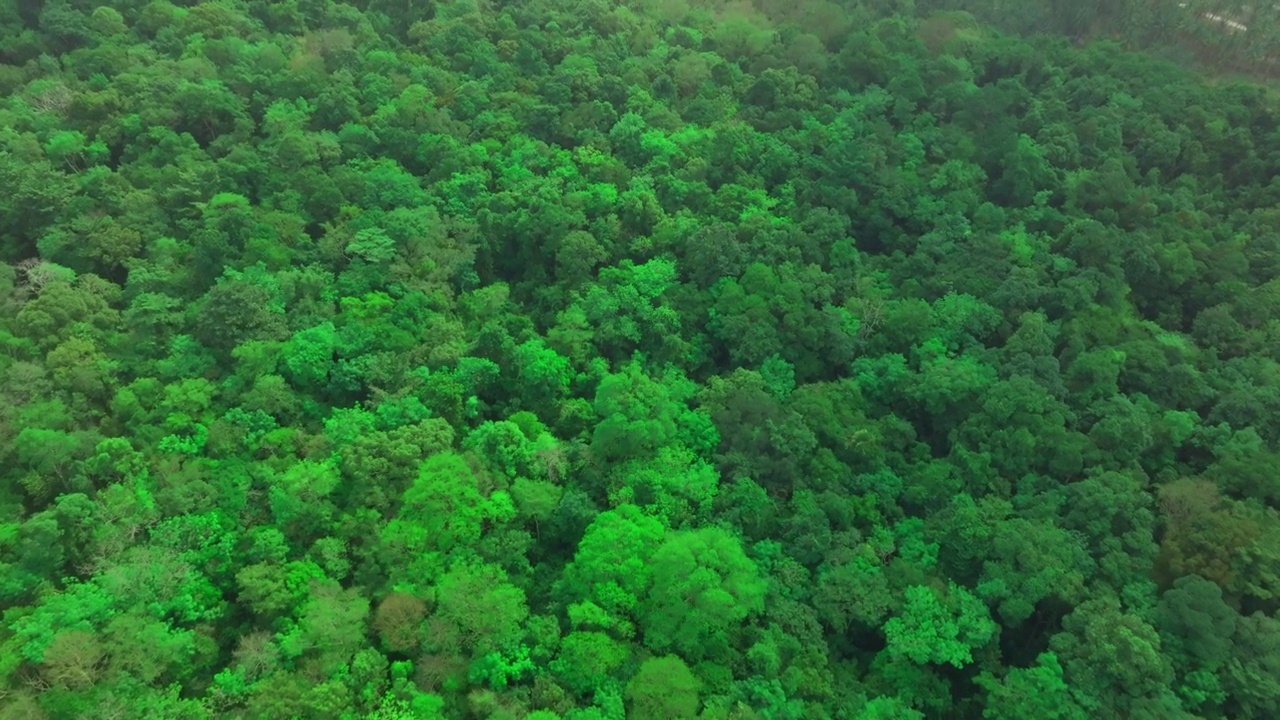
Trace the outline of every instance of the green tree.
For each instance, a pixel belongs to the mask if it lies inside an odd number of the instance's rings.
[[[558,655],[551,663],[550,668],[572,691],[585,696],[617,682],[616,674],[630,655],[628,646],[605,633],[594,631],[575,631],[566,636],[561,643]]]
[[[644,720],[674,720],[696,716],[699,708],[699,693],[702,684],[679,657],[669,655],[647,659],[641,664],[639,669],[627,684],[626,694],[629,702],[631,716]]]
[[[654,552],[651,559],[653,586],[642,606],[641,623],[645,644],[658,651],[674,649],[684,657],[694,661],[726,651],[731,646],[734,632],[744,620],[762,611],[766,585],[755,564],[745,553],[738,538],[719,528],[704,529],[673,533]]]
[[[989,602],[996,602],[1001,619],[1011,626],[1030,619],[1039,603],[1050,597],[1070,605],[1083,595],[1085,585],[1092,574],[1092,563],[1085,548],[1075,536],[1051,525],[1033,522],[1019,518],[1010,518],[1001,522],[995,532],[982,577],[976,588],[977,594]]]
[[[1234,657],[1230,659],[1221,674],[1223,688],[1230,696],[1226,705],[1226,712],[1250,718],[1262,718],[1280,706],[1280,685],[1275,681],[1276,657],[1275,649],[1280,645],[1280,622],[1259,613],[1255,613],[1241,618],[1237,625]]]
[[[296,626],[280,638],[281,651],[290,658],[313,652],[326,672],[332,672],[348,663],[355,652],[365,644],[365,632],[369,609],[368,601],[353,589],[342,589],[335,583],[321,581],[315,586],[310,597],[303,606]]]
[[[528,616],[527,600],[523,590],[511,583],[505,572],[498,566],[458,563],[443,575],[434,589],[436,607],[426,627],[428,649],[454,656],[466,653],[476,657],[490,653],[514,650],[521,637],[523,624]]]
[[[1192,575],[1177,579],[1162,596],[1157,611],[1158,628],[1161,632],[1162,645],[1180,666],[1217,669],[1231,654],[1233,636],[1240,616],[1224,602],[1222,588],[1200,576]]]
[[[597,514],[583,535],[573,559],[566,568],[557,586],[557,594],[570,602],[589,600],[614,615],[615,620],[630,619],[639,613],[641,600],[649,596],[654,570],[650,559],[663,542],[665,529],[659,520],[645,515],[634,505],[622,505],[614,509]]]
[[[973,651],[981,648],[995,638],[999,628],[991,619],[985,606],[974,596],[962,587],[952,584],[946,594],[942,595],[930,587],[917,585],[909,587],[905,592],[905,602],[901,613],[889,619],[883,627],[888,644],[887,651],[890,655],[906,657],[916,663],[944,663],[962,667],[974,662]]]
[[[868,701],[861,709],[855,717],[859,720],[921,720],[926,716],[918,711],[911,708],[896,697],[878,696]]]
[[[1160,638],[1156,630],[1138,615],[1125,611],[1116,599],[1104,597],[1087,601],[1076,607],[1063,621],[1064,631],[1051,638],[1050,649],[1060,659],[1067,682],[1077,703],[1086,711],[1122,712],[1141,701],[1169,694],[1169,687],[1173,679],[1172,667],[1168,657],[1162,654]]]
[[[1002,720],[1006,718],[1023,718],[1029,715],[1057,720],[1082,720],[1088,716],[1071,697],[1068,686],[1064,680],[1062,667],[1053,653],[1043,653],[1037,659],[1035,665],[1027,668],[1012,668],[1002,678],[997,679],[988,672],[979,676],[978,683],[988,692],[982,716],[991,720]]]
[[[487,521],[499,517],[502,512],[500,503],[483,495],[477,479],[461,456],[453,453],[440,453],[422,462],[413,484],[405,491],[400,512],[382,530],[382,541],[395,576],[416,584],[429,582],[441,570],[446,558],[455,553],[465,556],[479,540]]]
[[[336,372],[337,349],[339,341],[336,329],[332,322],[325,322],[320,325],[294,333],[281,353],[281,363],[289,378],[300,389],[310,391],[323,397],[330,387],[330,374]]]
[[[614,461],[630,458],[647,456],[661,448],[671,444],[676,437],[679,408],[666,385],[649,378],[638,362],[632,361],[620,373],[607,375],[598,386],[594,402],[595,411],[600,420],[592,434],[592,449],[604,459]]]

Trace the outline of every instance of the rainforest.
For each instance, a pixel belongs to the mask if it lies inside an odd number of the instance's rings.
[[[0,12],[0,711],[2,720],[1206,720],[1280,717],[1280,93],[1274,91],[1280,11],[1229,0],[955,0],[3,0]]]

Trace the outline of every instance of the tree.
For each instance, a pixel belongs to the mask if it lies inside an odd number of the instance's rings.
[[[580,695],[586,696],[617,682],[616,674],[630,655],[628,646],[605,633],[596,631],[575,631],[566,636],[561,643],[557,658],[550,665],[551,670],[572,690]]]
[[[1013,149],[1005,157],[1003,171],[997,185],[1000,195],[1012,206],[1031,204],[1039,191],[1054,187],[1058,184],[1054,169],[1046,159],[1044,150],[1040,148],[1034,139],[1024,134],[1018,137]]]
[[[1174,577],[1191,574],[1198,574],[1217,583],[1229,592],[1268,598],[1276,595],[1278,578],[1266,568],[1265,558],[1269,557],[1270,538],[1280,527],[1271,511],[1222,497],[1217,488],[1207,481],[1187,478],[1172,482],[1159,489],[1159,502],[1168,522],[1161,545],[1159,567]]]
[[[218,280],[197,306],[198,316],[202,318],[196,338],[209,347],[227,353],[241,343],[250,340],[281,340],[287,332],[283,310],[269,288],[242,277],[228,276]]]
[[[523,398],[527,407],[536,408],[547,408],[548,415],[552,405],[568,394],[574,375],[569,360],[550,348],[542,340],[529,340],[515,348],[515,360],[517,367],[519,387],[516,391],[519,396]]]
[[[649,595],[653,570],[651,559],[664,540],[665,529],[659,520],[645,515],[635,505],[622,505],[614,509],[599,513],[587,528],[580,541],[573,559],[566,568],[557,586],[557,595],[571,602],[590,600],[613,615],[618,620],[634,618],[640,609],[641,600]]]
[[[325,322],[320,325],[294,333],[282,352],[280,361],[289,378],[300,389],[312,392],[322,397],[326,395],[330,389],[330,375],[337,371],[336,363],[339,340],[336,329],[332,322]]]
[[[1280,646],[1280,623],[1258,612],[1239,619],[1236,632],[1234,656],[1228,662],[1221,674],[1223,687],[1230,695],[1226,712],[1234,712],[1245,718],[1263,718],[1280,706],[1280,685],[1275,680],[1273,672],[1276,668],[1276,648]]]
[[[1181,577],[1162,595],[1157,611],[1157,626],[1161,633],[1162,644],[1179,665],[1185,668],[1217,669],[1231,656],[1232,640],[1240,616],[1224,602],[1222,590],[1219,586],[1197,575]]]
[[[805,474],[805,463],[816,450],[817,438],[798,412],[786,410],[767,390],[760,373],[739,369],[726,376],[711,379],[700,393],[701,409],[713,418],[720,441],[716,459],[722,475],[727,478],[750,478],[774,490],[792,487],[796,480]]]
[[[699,692],[702,684],[679,657],[668,655],[645,660],[627,685],[626,693],[630,706],[630,715],[640,720],[674,720],[696,716],[699,706]]]
[[[312,562],[290,562],[283,565],[267,562],[244,565],[235,575],[238,598],[264,621],[290,614],[300,606],[307,597],[311,583],[324,578],[322,570]]]
[[[600,418],[592,434],[592,449],[603,459],[614,461],[636,457],[644,457],[672,443],[676,436],[679,408],[666,386],[649,378],[637,361],[631,361],[620,373],[607,375],[598,386],[594,402],[595,412]]]
[[[589,286],[574,305],[594,328],[595,343],[598,352],[614,360],[621,360],[638,350],[662,358],[672,357],[680,351],[681,317],[664,299],[670,288],[675,286],[678,278],[676,264],[668,258],[656,258],[640,264],[625,259],[617,266],[600,269],[598,283]]]
[[[977,586],[977,594],[989,602],[995,601],[1002,619],[1011,626],[1029,620],[1040,602],[1048,598],[1055,598],[1066,604],[1072,604],[1083,595],[1085,584],[1092,574],[1092,564],[1085,547],[1075,536],[1049,524],[1033,522],[1019,518],[1009,518],[998,524],[984,569],[983,577]]]
[[[879,627],[896,604],[889,579],[871,548],[865,545],[848,558],[833,558],[819,568],[812,603],[822,620],[835,631],[842,634],[856,628],[855,622],[867,628]]]
[[[533,520],[536,527],[551,518],[563,497],[563,489],[554,483],[518,477],[513,483],[510,491],[513,500],[520,513]]]
[[[1034,666],[1026,668],[1012,668],[1002,678],[997,679],[989,673],[983,673],[977,681],[987,692],[983,716],[991,720],[1022,718],[1030,716],[1049,718],[1055,720],[1082,720],[1088,716],[1071,697],[1068,686],[1064,680],[1062,667],[1053,653],[1043,653],[1038,657]]]
[[[44,652],[42,671],[45,679],[54,686],[72,690],[85,690],[93,686],[102,674],[106,653],[102,644],[94,634],[85,631],[69,630],[57,634]]]
[[[893,656],[905,657],[918,664],[930,663],[949,664],[959,668],[974,662],[973,651],[981,648],[995,638],[998,628],[980,601],[963,587],[952,584],[946,594],[942,595],[930,587],[915,585],[905,591],[905,602],[901,613],[885,622],[884,631],[888,644],[886,652]]]
[[[1051,638],[1050,649],[1060,659],[1067,682],[1077,703],[1087,712],[1122,712],[1142,701],[1169,694],[1168,688],[1173,678],[1172,666],[1167,656],[1162,654],[1160,637],[1155,629],[1139,616],[1124,610],[1116,598],[1104,597],[1089,600],[1076,607],[1063,621],[1063,631]]]
[[[668,526],[679,527],[698,517],[705,517],[709,512],[719,486],[719,475],[710,464],[699,459],[690,451],[678,446],[666,446],[659,450],[656,457],[650,460],[631,460],[621,464],[613,471],[612,491],[615,496],[639,504],[648,511],[662,518]]]
[[[427,646],[429,650],[455,656],[465,653],[475,656],[515,649],[521,636],[522,626],[528,616],[528,608],[524,591],[511,583],[503,570],[494,565],[458,563],[441,577],[434,593],[436,605],[434,612],[427,622]]]
[[[856,715],[857,720],[923,720],[925,715],[911,708],[907,704],[895,697],[878,696],[868,701]]]
[[[380,602],[375,612],[372,624],[387,649],[396,652],[410,652],[419,646],[420,626],[426,615],[426,604],[418,598],[407,593],[393,591]]]
[[[323,535],[331,525],[336,509],[329,498],[340,482],[339,470],[334,462],[317,463],[310,461],[304,461],[291,466],[273,482],[269,494],[269,500],[273,517],[278,525],[300,545],[308,544]]]
[[[650,561],[653,575],[653,585],[647,598],[642,601],[641,625],[646,645],[658,651],[674,649],[683,657],[696,661],[727,649],[737,626],[752,615],[762,611],[766,585],[755,564],[744,552],[738,538],[719,528],[703,529],[671,533],[662,545],[655,550]]]
[[[1139,568],[1151,567],[1159,550],[1155,542],[1156,524],[1153,498],[1144,490],[1141,475],[1135,472],[1107,472],[1095,473],[1069,486],[1066,508],[1062,522],[1064,529],[1082,533],[1088,543],[1091,555],[1097,559],[1099,572],[1118,589],[1140,574]]]
[[[416,584],[429,582],[446,562],[445,558],[456,552],[465,557],[480,538],[487,521],[501,517],[502,510],[499,501],[481,495],[479,482],[461,456],[453,453],[441,453],[431,457],[422,463],[412,486],[405,491],[400,512],[382,530],[382,541],[395,576]]]

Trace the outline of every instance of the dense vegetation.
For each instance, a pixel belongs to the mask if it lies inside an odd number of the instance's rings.
[[[662,0],[244,1],[0,3],[0,607],[0,718],[100,718],[900,719],[1277,718],[1280,700],[1280,101],[1259,86],[1207,83],[1178,67],[1100,40],[1078,48],[1069,35],[1020,39],[933,4]]]
[[[1280,70],[1280,3],[1258,3],[1254,0],[1017,0],[914,0],[914,5],[923,10],[965,10],[1004,29],[1020,33],[1057,32],[1081,42],[1100,36],[1122,41],[1126,45],[1196,63],[1216,71],[1237,71],[1274,78]]]

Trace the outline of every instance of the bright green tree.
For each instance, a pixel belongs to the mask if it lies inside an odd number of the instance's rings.
[[[745,553],[738,538],[722,529],[714,527],[673,533],[654,552],[650,561],[654,585],[642,603],[641,623],[645,644],[658,651],[673,649],[686,658],[696,660],[725,649],[731,644],[734,631],[749,617],[762,611],[766,585],[755,564]]]
[[[630,715],[640,720],[675,720],[696,716],[699,708],[699,692],[702,684],[679,657],[669,655],[645,660],[627,685],[626,693],[630,706]]]
[[[982,648],[995,637],[999,629],[980,600],[963,587],[952,584],[945,595],[927,586],[915,585],[905,590],[905,602],[902,612],[885,623],[884,630],[888,645],[886,652],[892,655],[905,657],[917,663],[937,663],[963,667],[974,661],[973,651]]]

